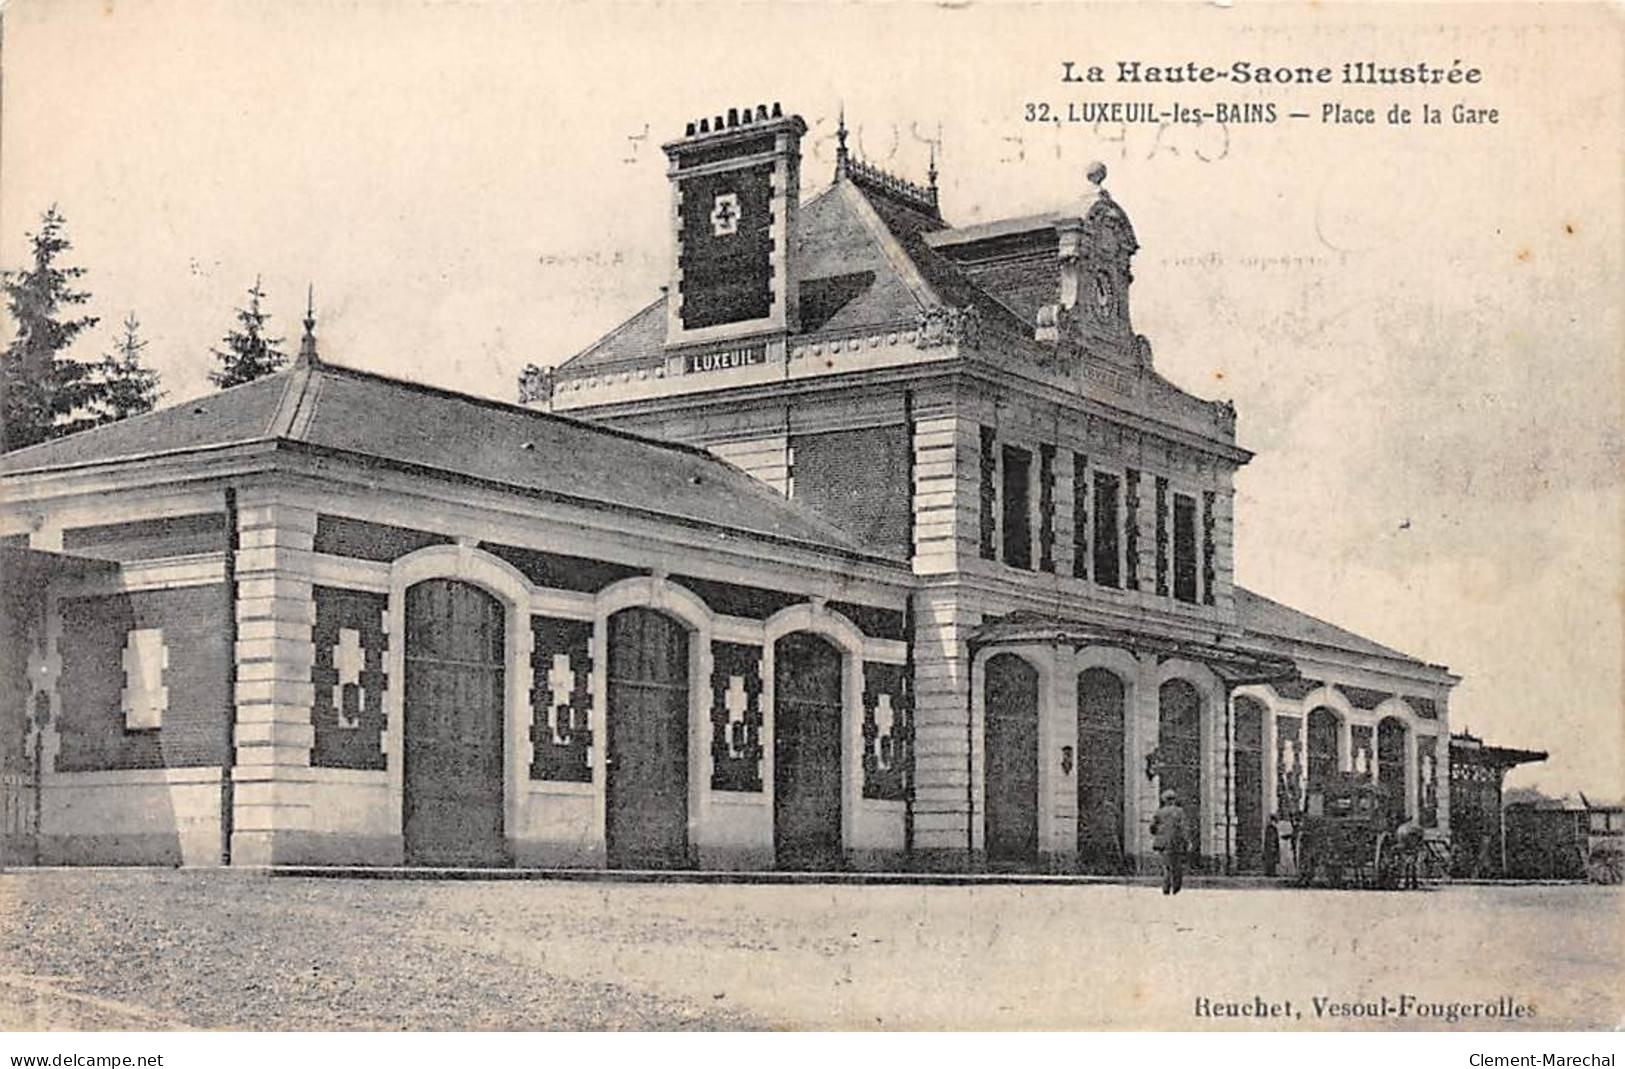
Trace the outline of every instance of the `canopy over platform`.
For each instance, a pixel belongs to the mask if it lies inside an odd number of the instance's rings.
[[[1205,664],[1230,685],[1237,686],[1298,678],[1298,668],[1289,657],[1240,649],[1221,642],[1198,642],[1164,637],[1029,611],[1016,611],[983,623],[968,639],[973,650],[989,647],[1032,644],[1117,646],[1128,650],[1185,658]]]

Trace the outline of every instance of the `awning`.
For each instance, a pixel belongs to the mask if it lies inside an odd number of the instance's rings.
[[[1478,738],[1467,734],[1452,734],[1450,738],[1451,759],[1453,763],[1474,764],[1504,769],[1508,769],[1524,763],[1533,763],[1548,760],[1548,752],[1487,745]]]
[[[1290,658],[1270,653],[1237,648],[1221,642],[1204,642],[1172,638],[1023,610],[986,621],[968,637],[972,649],[1023,644],[1042,644],[1062,646],[1113,646],[1136,652],[1148,652],[1164,657],[1180,657],[1206,665],[1231,687],[1300,678],[1297,667]]]

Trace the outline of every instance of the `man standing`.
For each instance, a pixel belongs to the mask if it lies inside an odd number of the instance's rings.
[[[1162,805],[1153,816],[1151,827],[1154,849],[1163,855],[1164,866],[1163,894],[1177,894],[1182,888],[1185,855],[1189,842],[1186,815],[1177,802],[1176,791],[1169,789],[1163,791],[1161,797]]]

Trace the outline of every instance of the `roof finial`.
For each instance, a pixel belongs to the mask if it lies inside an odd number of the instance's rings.
[[[929,196],[932,204],[936,205],[938,201],[938,191],[937,148],[937,142],[933,140],[929,144],[928,189]]]
[[[837,134],[838,141],[835,174],[837,179],[845,177],[848,167],[847,131],[844,114],[844,99],[839,106]]]
[[[318,362],[316,343],[314,332],[315,326],[313,283],[307,289],[307,311],[303,322],[304,332],[302,336],[298,361],[301,365],[309,366]]]

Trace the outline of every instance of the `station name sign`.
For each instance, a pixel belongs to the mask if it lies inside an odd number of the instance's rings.
[[[686,353],[683,358],[683,373],[688,374],[720,371],[765,364],[767,357],[766,344],[759,343],[729,348]]]

